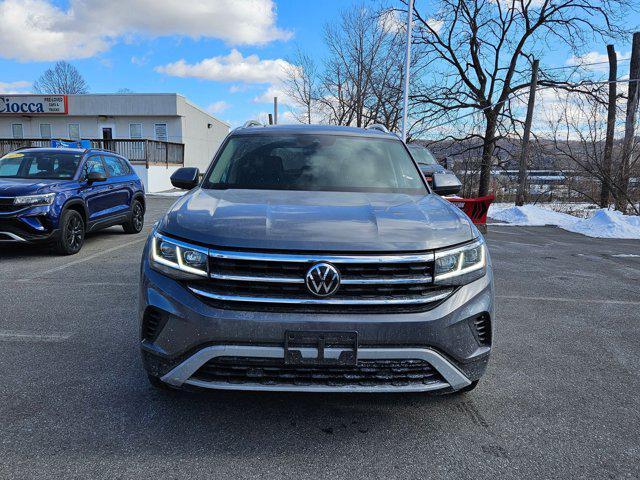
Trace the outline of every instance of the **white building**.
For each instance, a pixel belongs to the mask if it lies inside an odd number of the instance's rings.
[[[42,146],[48,145],[50,139],[91,139],[96,147],[113,150],[129,158],[145,183],[149,192],[170,189],[169,175],[182,165],[199,167],[201,171],[207,167],[220,144],[229,131],[229,125],[196,106],[179,94],[131,94],[43,95],[0,95],[0,154],[25,145]]]

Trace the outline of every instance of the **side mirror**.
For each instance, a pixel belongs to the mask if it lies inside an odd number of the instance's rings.
[[[97,182],[102,182],[107,180],[105,174],[101,172],[93,171],[94,172],[90,172],[87,176],[87,181],[89,184]]]
[[[455,174],[451,173],[434,173],[432,181],[432,188],[434,192],[439,195],[449,195],[456,194],[460,191],[462,186],[460,181]]]
[[[185,167],[177,169],[171,176],[170,179],[173,186],[180,189],[190,190],[197,186],[199,181],[199,169],[194,167]]]

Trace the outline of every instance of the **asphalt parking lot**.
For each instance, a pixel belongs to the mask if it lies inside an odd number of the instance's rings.
[[[490,226],[488,236],[497,282],[497,328],[489,371],[475,391],[462,396],[257,394],[228,392],[166,393],[155,390],[148,383],[140,364],[136,313],[138,264],[149,225],[173,202],[171,198],[150,198],[145,233],[131,236],[115,228],[88,237],[84,249],[74,257],[55,257],[44,250],[0,246],[0,478],[252,478],[541,478],[637,478],[640,474],[640,256],[640,241],[591,239],[557,229]]]

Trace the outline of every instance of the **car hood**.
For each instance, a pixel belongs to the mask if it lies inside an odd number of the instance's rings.
[[[158,230],[168,235],[210,246],[276,250],[365,252],[378,251],[417,251],[439,248],[471,240],[476,234],[467,217],[456,207],[434,194],[415,196],[399,194],[252,190],[213,190],[197,188],[178,200],[158,224]]]
[[[61,182],[58,180],[34,179],[8,178],[0,178],[0,197],[11,197],[15,196],[36,194],[43,193],[48,193],[56,189],[54,188]]]

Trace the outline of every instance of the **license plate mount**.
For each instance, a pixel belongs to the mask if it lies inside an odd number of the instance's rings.
[[[358,336],[357,332],[315,331],[289,331],[285,332],[284,353],[285,365],[330,365],[353,366],[357,365]]]

